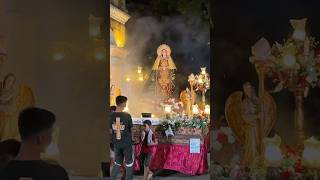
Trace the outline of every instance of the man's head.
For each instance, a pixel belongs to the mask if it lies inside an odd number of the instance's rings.
[[[125,108],[127,104],[127,99],[128,101],[127,97],[123,96],[117,96],[116,99],[116,104],[118,109],[119,107],[119,110],[123,111]]]
[[[150,120],[146,120],[144,121],[143,122],[144,129],[147,133],[150,129],[152,124]]]
[[[42,152],[46,150],[47,146],[51,143],[52,139],[53,126],[55,122],[55,115],[51,112],[47,110],[38,108],[31,107],[33,108],[28,108],[22,111],[19,116],[18,121],[19,132],[22,140],[22,142],[28,142],[35,146],[36,147]]]

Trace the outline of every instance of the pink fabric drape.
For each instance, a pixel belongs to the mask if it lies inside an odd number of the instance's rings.
[[[159,144],[152,149],[152,156],[150,164],[150,169],[154,171],[157,170],[165,169],[177,171],[189,175],[198,175],[206,173],[208,170],[208,166],[207,157],[208,149],[205,144],[201,144],[200,150],[200,154],[190,154],[189,145],[173,144]],[[139,157],[141,154],[141,144],[137,144],[135,147],[135,158],[134,168],[137,172],[140,170]]]

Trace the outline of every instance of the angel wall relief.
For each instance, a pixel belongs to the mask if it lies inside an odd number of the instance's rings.
[[[18,124],[18,115],[22,110],[35,104],[35,99],[33,95],[32,90],[28,86],[23,84],[18,86],[16,82],[16,77],[13,73],[8,73],[5,77],[0,87],[0,140],[12,139],[19,139]]]

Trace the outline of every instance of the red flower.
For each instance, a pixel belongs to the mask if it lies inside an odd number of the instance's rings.
[[[219,143],[224,144],[228,142],[228,136],[222,133],[218,133],[217,138],[218,142],[221,142]]]

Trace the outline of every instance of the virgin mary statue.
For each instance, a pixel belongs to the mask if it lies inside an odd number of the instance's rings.
[[[170,97],[173,92],[174,84],[173,82],[174,78],[174,72],[177,68],[171,57],[171,50],[169,46],[164,44],[163,44],[158,47],[157,52],[157,57],[154,64],[152,68],[153,71],[155,71],[156,79],[155,77],[156,85],[156,91],[157,95],[159,95],[163,98]]]

